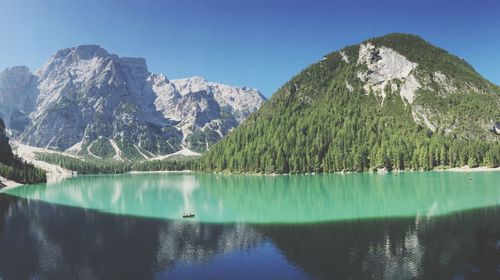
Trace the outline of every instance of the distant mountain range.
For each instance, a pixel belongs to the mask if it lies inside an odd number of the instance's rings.
[[[24,66],[11,67],[0,72],[0,114],[13,138],[27,145],[71,152],[81,155],[101,159],[142,159],[155,157],[176,152],[185,148],[201,153],[225,135],[264,103],[266,99],[258,90],[244,87],[234,87],[207,81],[199,77],[169,81],[165,75],[149,73],[145,59],[119,57],[96,45],[85,45],[61,50],[54,54],[42,68],[34,73]]]
[[[213,146],[202,159],[202,167],[206,170],[238,172],[286,173],[376,170],[380,168],[426,170],[441,166],[500,166],[500,129],[494,129],[495,123],[500,120],[500,88],[482,77],[468,63],[440,48],[434,46],[417,36],[406,34],[390,34],[360,43],[326,55],[319,61],[306,68],[279,89],[268,102],[232,133]]]

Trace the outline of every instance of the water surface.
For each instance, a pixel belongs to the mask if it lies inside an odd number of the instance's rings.
[[[499,173],[470,173],[429,172],[392,175],[360,174],[301,176],[229,176],[198,174],[141,174],[94,176],[82,176],[54,184],[22,187],[9,190],[0,196],[0,279],[497,279],[500,262],[499,245]],[[196,219],[181,219],[182,213],[187,210],[196,212]]]
[[[304,223],[388,217],[436,216],[463,210],[500,205],[500,172],[476,173],[426,172],[414,172],[385,175],[369,174],[338,174],[275,176],[248,176],[197,174],[138,174],[81,176],[53,184],[28,186],[5,191],[15,196],[58,204],[81,207],[110,213],[169,219],[181,219],[184,212],[195,212],[195,221],[214,223]]]

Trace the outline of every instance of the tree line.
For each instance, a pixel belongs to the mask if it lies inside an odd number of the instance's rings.
[[[41,183],[46,182],[46,175],[45,171],[37,168],[33,165],[28,163],[21,159],[16,156],[14,156],[12,161],[8,165],[4,163],[0,162],[0,175],[5,178],[16,182],[24,184]]]
[[[81,159],[62,155],[39,153],[36,156],[39,160],[58,165],[62,167],[76,172],[80,174],[118,174],[133,171],[170,171],[193,170],[195,167],[196,160],[187,158],[185,159],[169,159],[145,161],[126,161],[104,160]]]

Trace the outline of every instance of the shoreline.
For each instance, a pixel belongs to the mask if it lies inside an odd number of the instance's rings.
[[[123,173],[125,174],[146,174],[163,173],[187,173],[185,174],[191,173],[195,173],[191,170],[160,170],[158,171],[131,171]]]
[[[449,168],[442,171],[457,172],[489,172],[500,171],[500,167],[493,168],[491,167],[479,167],[471,168],[467,166],[462,166],[464,167],[459,167]]]
[[[428,170],[394,170],[386,172],[370,171],[355,172],[349,171],[309,173],[243,173],[221,172],[207,172],[192,170],[169,170],[147,171],[132,171],[116,174],[177,174],[190,174],[201,173],[219,175],[231,175],[254,176],[267,176],[271,177],[282,176],[300,175],[305,176],[314,176],[324,174],[335,174],[340,175],[360,173],[367,173],[379,175],[388,175],[392,173],[417,172],[460,172],[464,173],[471,172],[500,172],[500,167],[493,168],[489,167],[479,167],[471,168],[467,166],[462,167],[444,168]],[[71,174],[47,174],[47,183],[59,182],[59,181],[80,175],[75,172]],[[19,186],[23,184],[8,180],[0,176],[0,189]],[[98,173],[94,174],[84,174],[87,175],[101,175]]]
[[[23,184],[10,180],[7,179],[1,176],[0,177],[0,192],[4,190],[14,188],[20,186],[24,185]]]
[[[491,172],[500,171],[500,167],[495,168],[482,166],[478,167],[471,168],[467,166],[461,167],[437,167],[433,169],[429,170],[419,170],[407,169],[403,170],[395,169],[387,172],[383,171],[381,172],[378,170],[352,171],[323,172],[299,173],[265,173],[227,172],[217,172],[195,171],[191,171],[194,173],[198,172],[210,174],[225,175],[233,175],[256,176],[277,176],[300,175],[306,175],[313,176],[323,174],[336,174],[340,175],[361,173],[360,174],[366,173],[380,175],[387,175],[393,173],[416,172]]]

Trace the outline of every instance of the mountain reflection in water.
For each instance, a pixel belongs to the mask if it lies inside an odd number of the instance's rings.
[[[142,218],[101,213],[91,210],[57,205],[0,194],[0,278],[5,279],[184,279],[376,279],[462,279],[473,272],[482,271],[495,278],[495,264],[477,262],[478,248],[474,232],[480,226],[497,222],[500,212],[499,208],[489,208],[439,217],[420,217],[397,219],[381,219],[313,224],[283,225],[252,225],[241,223],[215,224]]]

